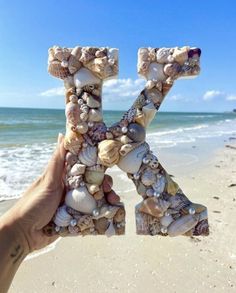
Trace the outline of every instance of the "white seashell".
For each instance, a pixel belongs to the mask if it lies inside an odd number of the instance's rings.
[[[164,176],[157,176],[157,180],[156,181],[152,186],[154,190],[155,191],[159,194],[160,194],[164,191],[166,183],[166,180]]]
[[[92,184],[101,185],[104,178],[104,174],[105,170],[104,166],[100,165],[94,165],[96,166],[88,167],[86,169],[85,174],[85,178],[86,182]]]
[[[83,186],[70,191],[66,193],[65,201],[66,205],[80,212],[87,214],[92,214],[92,211],[97,207],[96,200],[92,197],[94,196],[90,195],[86,187],[84,186]]]
[[[77,126],[76,128],[79,133],[83,134],[87,132],[88,130],[88,124],[85,122],[80,122]],[[80,114],[84,114],[86,113],[82,113]]]
[[[146,186],[151,186],[156,180],[156,176],[152,170],[148,169],[146,170],[145,170],[141,177],[141,179],[142,183]]]
[[[143,158],[147,152],[148,151],[148,147],[145,143],[138,146],[138,147],[131,151],[125,156],[121,157],[117,165],[118,165],[119,168],[127,173],[131,173],[132,174],[136,173],[139,169],[142,163]]]
[[[54,218],[53,220],[56,225],[60,227],[64,227],[69,226],[71,219],[72,221],[72,216],[68,213],[66,209],[66,205],[64,205],[58,208]]]
[[[96,84],[100,84],[101,82],[101,80],[97,77],[89,70],[83,67],[84,68],[82,68],[74,74],[74,81],[75,85],[77,88],[81,88],[85,86],[86,85]]]
[[[168,232],[169,236],[173,237],[176,236],[181,235],[192,229],[198,222],[199,220],[199,215],[197,214],[193,214],[195,215],[189,215],[183,216],[170,224],[170,225],[168,228]]]
[[[96,108],[100,107],[100,102],[96,100],[90,95],[86,95],[86,101],[87,105],[91,108]]]
[[[152,102],[148,104],[143,107],[142,109],[144,116],[144,121],[145,127],[147,127],[153,119],[154,118],[157,111],[153,103]]]
[[[162,81],[166,80],[167,77],[165,76],[164,71],[164,66],[161,64],[156,62],[152,62],[149,66],[147,74],[147,79],[150,80],[155,80],[155,82]]]
[[[97,160],[97,149],[96,147],[88,146],[87,147],[82,149],[78,156],[80,161],[85,165],[88,166],[94,166],[96,164]]]
[[[107,52],[107,55],[109,59],[119,60],[118,59],[118,52],[119,52],[117,48],[109,48]]]
[[[165,47],[158,49],[156,54],[156,58],[157,62],[161,63],[165,63],[172,62],[173,60],[173,59],[171,55],[171,51],[173,51],[169,48],[163,48]]]
[[[173,217],[170,215],[168,216],[164,216],[160,218],[160,222],[162,226],[167,227],[174,221]]]
[[[114,229],[113,221],[111,221],[109,226],[106,231],[105,234],[107,237],[110,237],[116,234],[115,227]]]
[[[78,164],[73,165],[73,166],[70,171],[70,173],[72,176],[76,176],[79,175],[84,174],[86,167],[85,165],[77,163]]]
[[[102,121],[102,114],[100,110],[96,109],[90,109],[89,114],[89,118],[88,118],[89,120],[94,122],[98,122]]]

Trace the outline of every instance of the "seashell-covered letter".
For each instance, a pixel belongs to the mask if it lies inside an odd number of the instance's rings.
[[[207,210],[205,206],[191,202],[159,162],[157,156],[153,154],[146,140],[146,129],[153,119],[166,95],[176,79],[180,78],[197,76],[200,71],[200,60],[201,50],[197,48],[186,47],[166,48],[140,48],[138,52],[138,74],[147,80],[145,87],[138,96],[129,110],[125,112],[121,120],[108,128],[103,121],[102,108],[102,89],[103,81],[109,78],[114,78],[118,73],[118,50],[114,48],[81,47],[65,48],[55,46],[49,49],[48,70],[51,75],[64,81],[65,94],[66,133],[64,143],[66,151],[66,175],[65,179],[66,193],[64,202],[59,206],[51,222],[45,227],[44,231],[48,236],[58,234],[62,236],[73,235],[121,235],[125,233],[125,210],[120,198],[112,188],[113,181],[111,176],[105,174],[107,169],[115,165],[125,172],[134,183],[138,192],[142,197],[142,201],[135,206],[136,226],[136,232],[140,235],[155,235],[175,237],[180,235],[191,236],[205,236],[209,234]]]

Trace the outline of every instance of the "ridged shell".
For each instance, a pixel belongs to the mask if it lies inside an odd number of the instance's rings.
[[[54,52],[54,58],[58,59],[59,61],[68,60],[69,57],[71,53],[70,49],[66,48],[62,48],[58,46],[54,46],[53,48]]]
[[[198,223],[199,219],[199,215],[195,214],[193,215],[189,215],[183,216],[175,221],[171,223],[171,224],[168,228],[168,235],[172,237],[184,234],[185,233],[190,230]]]
[[[92,184],[101,185],[104,178],[104,174],[105,170],[103,166],[101,165],[97,165],[95,166],[86,168],[85,175],[85,179],[87,183]]]
[[[67,122],[75,126],[78,124],[79,120],[79,115],[80,109],[78,103],[77,103],[70,102],[66,104],[65,113],[67,120]]]
[[[63,206],[62,206],[58,208],[53,220],[56,225],[61,227],[65,227],[69,225],[72,218],[72,216],[67,212],[66,207],[64,204]]]
[[[131,173],[132,174],[136,173],[139,169],[142,163],[142,160],[145,155],[149,149],[148,145],[145,143],[138,146],[138,147],[131,151],[125,156],[120,158],[118,165],[119,168],[127,173]]]
[[[154,197],[150,197],[150,198],[145,199],[141,204],[139,208],[139,211],[153,216],[156,217],[162,217],[164,212],[162,208],[159,207],[158,203],[158,199]]]
[[[86,68],[82,67],[81,69],[77,71],[74,75],[74,81],[75,85],[77,88],[81,88],[87,85],[96,84],[100,84],[101,82],[101,80],[94,75],[91,71]]]
[[[139,74],[145,76],[147,73],[150,63],[149,51],[148,48],[140,48],[138,51],[138,64],[137,69]]]
[[[102,120],[102,112],[100,110],[96,109],[90,109],[89,114],[89,121],[96,122],[101,122]]]
[[[142,110],[143,113],[145,118],[144,123],[145,123],[145,127],[147,127],[153,119],[154,118],[157,111],[153,103],[152,102],[148,104],[143,107]]]
[[[155,191],[160,194],[164,191],[166,183],[166,179],[165,176],[157,176],[157,179],[152,186],[154,190]]]
[[[164,68],[163,64],[158,63],[154,62],[152,62],[149,66],[147,74],[147,79],[150,80],[155,80],[155,82],[160,81],[164,81],[167,77],[164,73]]]
[[[79,159],[84,165],[89,166],[94,166],[96,164],[97,160],[97,149],[96,147],[88,146],[85,148],[83,148],[79,154]]]
[[[95,209],[97,205],[95,200],[92,195],[90,195],[86,187],[80,187],[78,188],[70,191],[66,193],[65,201],[66,205],[80,212],[87,214],[92,214],[93,210]]]
[[[104,140],[98,144],[98,156],[101,162],[104,166],[111,167],[115,165],[119,160],[119,150],[121,145],[120,142],[113,140]]]
[[[79,218],[77,225],[80,229],[82,231],[86,230],[87,229],[94,227],[94,224],[91,216],[87,215],[83,215],[83,216]]]
[[[84,174],[86,166],[82,164],[78,163],[74,165],[73,166],[70,171],[70,173],[72,176],[76,176],[79,175]]]
[[[83,141],[83,137],[79,134],[75,132],[71,131],[67,131],[64,141],[64,145],[65,149],[69,151],[73,154],[77,155],[80,149],[81,149],[81,145]]]
[[[128,136],[133,142],[141,142],[145,140],[146,132],[144,127],[136,123],[130,123],[128,127],[127,137]]]
[[[142,183],[146,186],[151,186],[156,180],[156,176],[152,170],[148,169],[146,170],[145,170],[141,177],[141,179]]]
[[[70,75],[68,68],[63,67],[61,66],[61,62],[57,61],[53,61],[49,63],[48,67],[48,71],[52,76],[62,79],[64,79]]]

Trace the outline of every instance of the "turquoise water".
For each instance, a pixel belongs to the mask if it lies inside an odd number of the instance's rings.
[[[36,177],[40,175],[42,171],[45,167],[55,147],[57,136],[59,132],[65,133],[65,118],[63,110],[40,109],[28,109],[0,108],[0,201],[18,197]],[[219,147],[223,141],[231,136],[236,136],[236,115],[232,113],[158,113],[148,129],[147,136],[147,140],[155,154],[161,154],[161,159],[166,158],[171,161],[171,165],[181,169],[183,165],[183,160],[189,164],[197,160],[200,153],[204,154],[206,161],[208,155],[213,152],[214,148]],[[104,119],[108,126],[119,120],[123,116],[124,111],[104,111]],[[117,170],[118,174],[122,175],[121,171]]]

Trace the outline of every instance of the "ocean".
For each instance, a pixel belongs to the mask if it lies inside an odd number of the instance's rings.
[[[0,108],[0,201],[19,197],[25,189],[36,177],[40,175],[55,147],[57,136],[59,132],[65,133],[65,119],[64,110],[44,109],[4,108]],[[150,144],[153,151],[157,153],[163,150],[167,155],[177,151],[183,153],[190,147],[194,147],[199,144],[204,145],[206,152],[212,150],[206,146],[208,145],[216,149],[218,141],[223,141],[227,139],[231,136],[236,136],[236,114],[230,113],[199,113],[159,112],[148,129],[147,136],[147,140]],[[124,111],[104,111],[104,120],[108,126],[122,118]]]

